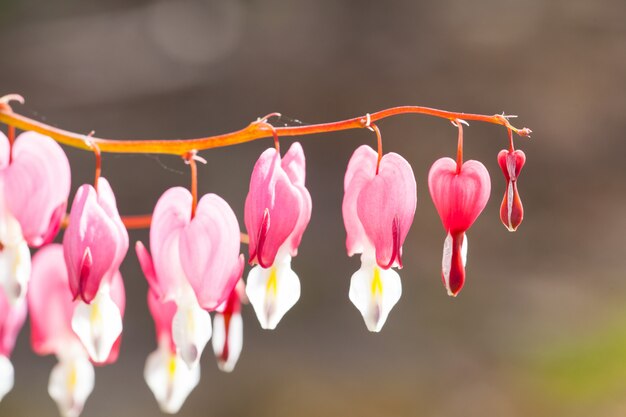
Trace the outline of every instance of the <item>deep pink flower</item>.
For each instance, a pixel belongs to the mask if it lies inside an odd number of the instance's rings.
[[[68,269],[70,288],[74,298],[78,298],[88,304],[95,298],[102,282],[110,282],[113,276],[118,270],[128,250],[128,234],[122,222],[117,209],[115,197],[108,181],[104,178],[100,178],[98,182],[98,192],[91,185],[85,184],[79,188],[74,199],[70,214],[70,222],[63,239],[65,261]]]
[[[498,155],[498,162],[505,177],[507,183],[507,187],[501,204],[500,213],[501,220],[505,226],[510,231],[515,231],[522,221],[524,213],[522,203],[518,191],[517,184],[517,180],[522,168],[526,161],[526,157],[523,151],[519,150],[512,151],[508,150],[501,150]]]
[[[389,153],[383,156],[377,171],[378,153],[368,146],[363,145],[354,152],[349,162],[344,181],[343,217],[347,235],[346,245],[349,257],[361,252],[362,268],[352,276],[350,291],[350,299],[361,312],[370,331],[379,331],[384,324],[391,309],[401,297],[401,284],[399,276],[391,267],[402,267],[402,247],[414,217],[417,201],[417,191],[415,179],[411,166],[406,160],[396,153]]]
[[[190,367],[196,364],[205,345],[211,337],[211,324],[209,315],[206,310],[212,311],[225,301],[242,274],[244,265],[243,255],[240,255],[240,229],[235,215],[229,205],[216,194],[207,194],[200,199],[196,211],[195,217],[191,219],[192,196],[187,189],[175,187],[166,191],[157,203],[153,215],[150,233],[150,242],[152,257],[139,241],[135,247],[143,270],[152,290],[162,302],[174,301],[178,307],[173,322],[173,336],[180,355]]]
[[[190,369],[184,362],[177,352],[172,333],[172,323],[177,310],[176,302],[170,301],[163,301],[151,289],[148,294],[148,306],[154,320],[157,338],[158,348],[148,356],[144,370],[144,378],[154,395],[162,411],[171,414],[178,412],[189,394],[198,384],[200,377],[200,366],[195,366]]]
[[[53,139],[35,132],[24,132],[16,138],[12,151],[12,160],[9,164],[9,151],[8,140],[5,135],[0,132],[0,181],[4,190],[4,196],[7,208],[20,224],[23,235],[30,246],[38,247],[53,240],[59,230],[66,209],[71,183],[70,167],[66,156],[62,149]]]
[[[14,382],[14,369],[9,359],[13,350],[18,334],[24,323],[26,316],[26,302],[23,300],[13,303],[6,297],[2,289],[0,289],[0,401],[12,389]]]
[[[220,370],[227,372],[231,372],[234,368],[237,362],[243,347],[243,321],[241,315],[241,298],[245,293],[245,284],[241,279],[236,287],[235,287],[226,301],[217,311],[214,318],[212,345]]]
[[[249,192],[245,202],[245,225],[250,238],[249,247],[250,265],[259,264],[249,272],[246,289],[247,295],[254,308],[262,327],[266,329],[274,329],[284,314],[298,301],[300,294],[300,285],[298,277],[291,269],[291,258],[296,255],[303,234],[310,220],[312,205],[310,194],[305,186],[305,158],[301,145],[296,142],[290,148],[283,159],[274,148],[266,149],[255,164],[251,177]]]
[[[467,247],[467,238],[465,234],[485,207],[490,195],[490,178],[487,170],[481,162],[471,160],[464,163],[457,173],[457,162],[450,158],[441,158],[434,163],[430,170],[428,181],[430,193],[447,234],[444,244],[442,264],[442,278],[449,295],[456,296],[463,286],[465,279],[465,270]]]

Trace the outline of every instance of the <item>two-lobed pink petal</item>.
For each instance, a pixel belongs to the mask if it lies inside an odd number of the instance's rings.
[[[110,280],[121,264],[128,249],[128,234],[122,222],[116,207],[115,197],[109,183],[103,178],[99,178],[98,192],[90,185],[85,184],[79,188],[74,199],[70,215],[70,223],[65,233],[63,242],[65,259],[68,271],[70,287],[73,295],[88,303],[94,298],[103,280]]]
[[[474,160],[470,160],[464,163],[459,173],[457,173],[457,163],[453,159],[445,157],[436,161],[430,169],[428,180],[430,193],[443,224],[444,228],[452,234],[463,232],[469,229],[486,205],[489,198],[491,185],[488,171],[482,163]]]
[[[376,254],[376,261],[381,268],[387,269],[393,266],[402,266],[401,255],[402,246],[414,217],[417,201],[417,191],[415,178],[410,164],[398,154],[390,153],[383,156],[376,174],[377,153],[368,146],[364,145],[355,151],[349,163],[344,182],[343,218],[347,233],[346,245],[349,255],[361,252],[368,246],[374,246]]]
[[[12,152],[13,157],[12,162],[8,165],[8,141],[3,134],[0,138],[0,168],[7,208],[20,223],[24,237],[30,246],[38,247],[53,240],[59,229],[66,209],[71,183],[71,176],[69,163],[65,154],[60,146],[52,138],[33,132],[25,132],[16,138]]]
[[[288,242],[290,254],[295,256],[303,234],[310,220],[312,204],[310,195],[304,184],[305,180],[305,156],[299,143],[294,143],[289,150],[282,161],[279,153],[273,147],[264,151],[256,163],[251,178],[249,191],[245,203],[245,223],[250,239],[249,247],[250,263],[257,263],[265,268],[273,264],[278,251],[284,243]]]

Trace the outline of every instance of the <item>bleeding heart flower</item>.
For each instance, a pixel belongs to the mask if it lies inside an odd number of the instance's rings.
[[[31,327],[31,344],[34,351],[40,355],[56,354],[58,361],[50,375],[48,390],[49,394],[56,402],[62,415],[76,417],[80,414],[87,399],[93,390],[95,377],[94,369],[89,360],[89,356],[80,340],[72,329],[71,321],[79,301],[73,301],[70,293],[67,269],[64,263],[63,248],[61,244],[51,244],[38,251],[33,258],[32,277],[29,287],[28,299]]]
[[[361,252],[362,267],[352,276],[349,296],[354,305],[360,310],[367,326],[370,331],[380,331],[386,320],[390,311],[400,298],[402,289],[399,275],[391,267],[402,267],[402,247],[414,217],[417,201],[417,191],[415,179],[411,166],[406,160],[396,153],[390,153],[383,156],[377,171],[378,154],[369,146],[363,145],[354,152],[349,162],[344,181],[343,217],[347,235],[346,245],[349,257]]]
[[[178,307],[172,323],[173,339],[180,355],[190,368],[196,365],[206,344],[211,336],[211,320],[207,310],[212,311],[225,301],[242,274],[244,265],[243,255],[239,255],[240,243],[240,229],[235,215],[229,205],[216,194],[207,194],[201,198],[196,209],[195,217],[191,219],[192,194],[184,188],[175,187],[166,191],[158,201],[153,214],[150,235],[152,257],[139,241],[135,247],[143,270],[152,290],[162,302],[174,301]]]
[[[74,312],[72,327],[81,339],[92,359],[99,364],[105,362],[122,331],[122,320],[125,301],[123,283],[118,270],[128,250],[128,234],[119,216],[113,192],[106,178],[98,178],[98,192],[90,185],[85,184],[79,188],[74,199],[70,215],[70,223],[65,233],[63,243],[63,252],[69,278],[69,287],[74,298],[80,301]]]
[[[217,359],[219,369],[225,372],[232,372],[237,362],[242,350],[243,344],[243,323],[241,315],[241,298],[245,293],[245,285],[242,279],[233,290],[224,304],[218,308],[217,312],[214,317],[213,334],[212,342],[214,353]]]
[[[465,279],[465,271],[467,247],[467,238],[465,234],[485,207],[490,195],[490,179],[488,171],[482,163],[472,160],[463,163],[459,171],[457,162],[449,158],[441,158],[434,163],[430,170],[428,180],[431,197],[447,232],[447,236],[444,244],[442,264],[442,278],[449,295],[456,296],[463,286]]]
[[[523,220],[523,206],[517,188],[517,180],[522,168],[526,161],[526,157],[523,151],[519,150],[512,151],[510,150],[501,150],[498,155],[498,162],[504,174],[507,183],[507,187],[501,204],[500,213],[501,220],[507,229],[512,232],[516,230]]]
[[[296,142],[290,148],[283,159],[273,147],[263,152],[256,163],[251,176],[250,187],[245,203],[245,224],[250,238],[249,247],[250,265],[259,264],[253,267],[248,276],[246,291],[263,329],[274,329],[283,316],[300,298],[300,283],[298,277],[291,269],[291,258],[295,256],[303,234],[310,220],[312,205],[310,194],[305,186],[305,158],[301,145]]]
[[[13,388],[14,380],[14,370],[9,358],[13,350],[18,334],[25,322],[27,306],[25,300],[20,300],[15,303],[11,303],[0,288],[0,401]]]
[[[172,335],[172,323],[177,310],[176,304],[172,301],[163,302],[151,289],[148,294],[148,305],[155,323],[158,347],[156,351],[152,352],[147,358],[144,370],[144,379],[156,398],[162,412],[172,414],[177,413],[190,393],[198,385],[200,378],[200,366],[189,368],[177,353],[175,344]]]
[[[13,145],[11,161],[9,163],[9,149],[8,140],[5,135],[0,132],[0,180],[2,184],[7,209],[20,224],[24,238],[31,247],[39,247],[53,240],[59,230],[66,209],[71,183],[71,176],[69,163],[65,154],[62,149],[53,139],[35,132],[25,132],[18,136]]]

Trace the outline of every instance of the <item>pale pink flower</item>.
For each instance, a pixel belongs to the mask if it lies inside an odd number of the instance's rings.
[[[212,345],[217,361],[219,369],[225,372],[232,372],[238,360],[242,350],[243,344],[243,321],[241,315],[241,299],[245,293],[245,285],[242,279],[233,290],[228,298],[223,305],[218,308],[214,317]]]
[[[456,296],[463,286],[465,279],[465,271],[468,240],[465,233],[472,225],[484,208],[489,198],[491,188],[489,173],[482,163],[474,160],[466,161],[458,171],[457,162],[450,158],[441,158],[434,163],[430,170],[428,180],[430,194],[447,233],[443,248],[442,269],[442,278],[449,295]]]
[[[391,267],[402,267],[402,247],[414,217],[417,201],[417,188],[411,165],[397,153],[389,153],[383,156],[377,171],[378,153],[368,146],[363,145],[354,152],[349,162],[344,181],[343,217],[347,235],[346,246],[349,257],[361,252],[362,267],[352,276],[349,295],[350,299],[362,314],[369,331],[380,331],[386,320],[390,311],[400,298],[402,291],[400,277]]]
[[[250,238],[249,245],[250,265],[259,264],[253,267],[248,276],[246,290],[261,325],[265,329],[274,329],[286,312],[295,305],[300,296],[300,281],[291,268],[291,258],[296,255],[303,234],[310,220],[312,206],[310,194],[305,186],[305,158],[301,145],[295,142],[282,159],[278,151],[273,148],[268,149],[262,153],[255,165],[251,177],[249,192],[245,202],[245,225]]]
[[[507,183],[507,187],[501,204],[500,213],[500,217],[502,222],[509,231],[515,231],[522,221],[524,213],[522,203],[518,192],[517,183],[518,177],[526,160],[524,152],[520,150],[501,150],[498,155],[498,162],[505,177]]]
[[[208,311],[214,310],[225,301],[242,274],[244,265],[243,255],[240,255],[240,229],[235,215],[229,205],[220,197],[214,194],[207,194],[200,199],[193,220],[191,216],[192,195],[189,191],[178,186],[166,191],[158,201],[153,214],[150,235],[151,256],[142,244],[137,242],[136,251],[146,278],[155,294],[162,302],[173,301],[177,304],[177,311],[173,319],[172,334],[179,353],[190,368],[196,365],[206,344],[211,336],[211,323]]]
[[[14,369],[10,361],[10,357],[14,347],[18,334],[25,322],[27,306],[24,298],[12,304],[1,288],[0,290],[0,401],[12,389],[14,382]]]

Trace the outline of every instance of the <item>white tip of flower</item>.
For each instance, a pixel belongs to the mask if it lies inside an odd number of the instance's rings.
[[[379,332],[385,323],[391,310],[401,297],[402,289],[400,277],[397,272],[391,269],[385,270],[381,269],[375,262],[369,262],[367,261],[362,263],[361,268],[352,275],[349,293],[349,299],[357,308],[361,312],[368,330],[374,332]]]
[[[23,239],[17,242],[10,241],[10,244],[2,243],[0,251],[0,285],[10,303],[14,304],[24,299],[26,292],[31,271],[31,257],[27,242]]]
[[[214,318],[212,346],[218,363],[219,369],[225,372],[232,372],[237,362],[243,347],[243,321],[240,313],[235,313],[230,316],[227,324],[225,315],[217,313]]]
[[[64,417],[78,417],[82,411],[85,403],[87,399],[93,390],[95,382],[95,375],[93,367],[88,358],[82,355],[66,359],[62,359],[53,369],[50,376],[48,388],[49,394],[57,404],[61,415]]]
[[[190,293],[185,296],[177,303],[178,307],[172,322],[172,335],[179,355],[189,368],[193,368],[197,365],[205,347],[212,335],[212,328],[211,319],[209,313],[200,307],[194,294]]]
[[[14,383],[14,369],[9,359],[5,355],[0,355],[0,400],[1,402],[5,395],[12,390]]]
[[[166,345],[164,345],[148,356],[144,370],[144,376],[145,380],[155,397],[162,412],[172,414],[177,413],[180,409],[188,396],[197,385],[200,379],[200,367],[196,366],[189,368],[179,355],[170,352]]]
[[[73,330],[80,340],[92,360],[97,363],[102,363],[106,361],[114,344],[122,332],[123,325],[121,313],[118,307],[113,301],[110,295],[110,289],[108,285],[103,284],[91,304],[80,301],[74,311],[71,324]]]
[[[265,270],[260,266],[256,266],[249,272],[246,287],[246,294],[255,311],[258,319],[263,329],[275,329],[277,325],[285,314],[289,310],[294,306],[299,299],[301,290],[299,278],[291,268],[291,256],[285,255],[280,261],[277,257],[273,266]]]

